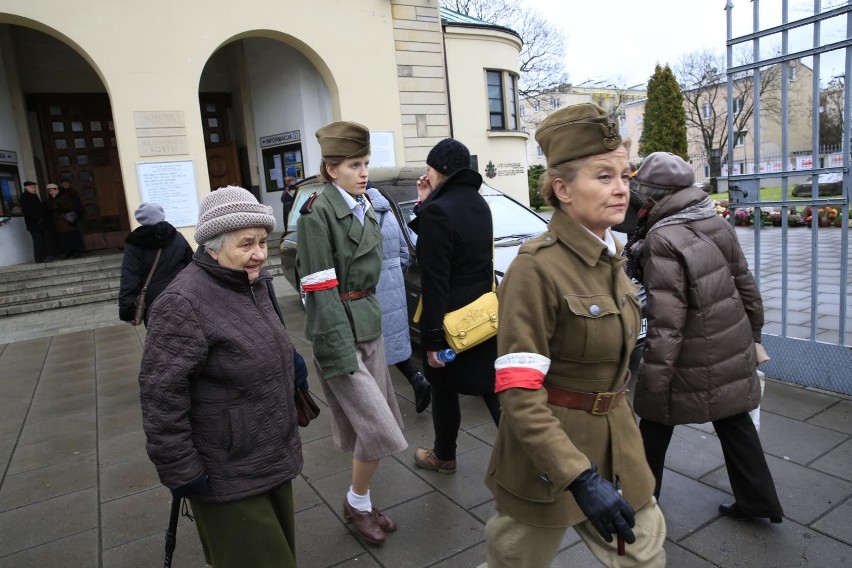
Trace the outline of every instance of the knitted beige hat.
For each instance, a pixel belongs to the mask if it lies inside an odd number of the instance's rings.
[[[269,233],[275,229],[275,218],[271,207],[260,204],[250,192],[243,188],[236,186],[227,186],[214,191],[204,197],[200,205],[199,218],[194,237],[197,243],[201,244],[221,234],[242,229],[256,227],[265,227]]]

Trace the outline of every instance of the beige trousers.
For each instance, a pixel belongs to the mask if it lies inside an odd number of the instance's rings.
[[[486,523],[487,562],[478,568],[549,568],[567,528],[545,528],[528,525],[498,512]],[[604,541],[590,522],[585,521],[573,527],[593,554],[607,568],[665,568],[666,556],[663,546],[666,534],[665,520],[653,496],[652,501],[636,513],[633,531],[636,537],[636,543],[625,546],[625,556],[618,556],[616,537],[611,544]]]

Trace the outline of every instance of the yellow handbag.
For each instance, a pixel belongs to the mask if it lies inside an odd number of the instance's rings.
[[[497,335],[498,323],[498,299],[492,271],[492,290],[484,294],[471,303],[451,312],[445,314],[443,321],[443,327],[447,344],[457,353],[462,352],[486,341]],[[413,323],[419,323],[422,310],[422,295],[413,317]],[[492,268],[493,270],[493,253],[492,255]]]

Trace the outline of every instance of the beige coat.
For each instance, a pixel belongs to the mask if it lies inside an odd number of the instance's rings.
[[[624,273],[621,254],[610,257],[602,243],[558,210],[550,223],[550,230],[522,247],[500,286],[500,325],[498,337],[498,356],[535,352],[550,359],[544,382],[577,391],[600,392],[616,390],[624,379],[641,321],[636,288]],[[601,476],[612,481],[619,473],[626,499],[636,510],[650,501],[655,482],[646,462],[641,438],[630,403],[623,396],[607,415],[596,416],[584,411],[548,405],[545,389],[510,388],[501,392],[502,418],[485,482],[494,494],[498,510],[530,525],[548,527],[572,526],[586,520],[567,487],[581,473],[595,463]]]

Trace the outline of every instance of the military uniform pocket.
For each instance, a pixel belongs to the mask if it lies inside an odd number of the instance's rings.
[[[621,312],[619,307],[610,295],[565,295],[564,297],[573,320],[570,324],[570,328],[577,331],[565,334],[560,358],[573,361],[592,362],[620,361],[623,346]]]

